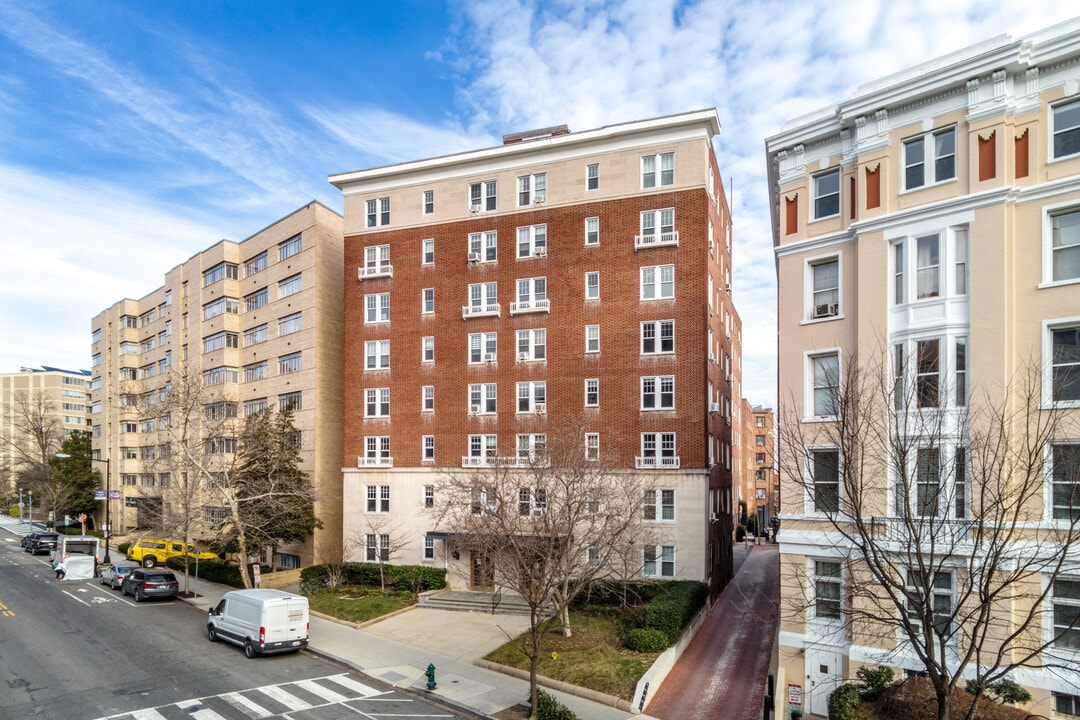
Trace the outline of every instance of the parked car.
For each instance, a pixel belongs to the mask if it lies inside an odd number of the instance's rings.
[[[108,585],[114,590],[121,588],[124,580],[135,568],[136,566],[115,564],[110,564],[103,567],[100,573],[100,580],[102,585]]]
[[[137,568],[132,570],[122,582],[121,588],[124,595],[132,595],[137,603],[149,598],[176,598],[179,591],[179,583],[174,573],[162,570]]]
[[[274,589],[246,589],[226,592],[217,606],[209,611],[207,630],[208,637],[211,642],[222,640],[242,647],[247,658],[252,658],[258,655],[298,651],[308,646],[309,620],[309,605],[306,597]]]
[[[218,555],[212,552],[202,551],[190,544],[185,547],[184,543],[171,540],[139,539],[128,548],[126,555],[128,560],[140,563],[144,568],[151,568],[160,563],[164,563],[168,558],[185,556],[199,560],[218,559]]]
[[[22,541],[22,545],[25,551],[34,555],[53,552],[56,548],[58,540],[58,534],[53,532],[44,532],[34,531],[27,534]]]

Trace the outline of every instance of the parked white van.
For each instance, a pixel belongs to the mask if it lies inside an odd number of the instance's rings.
[[[309,637],[309,605],[306,597],[274,589],[250,589],[226,592],[217,606],[209,612],[207,631],[209,641],[214,642],[220,639],[243,647],[246,656],[251,659],[257,655],[297,651],[307,646]]]

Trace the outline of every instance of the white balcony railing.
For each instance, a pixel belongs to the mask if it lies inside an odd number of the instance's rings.
[[[643,457],[639,456],[635,458],[637,469],[678,469],[680,466],[680,460],[679,456],[665,456],[659,457],[653,456]]]
[[[503,457],[489,456],[462,456],[462,467],[466,468],[471,467],[531,467],[538,466],[547,467],[549,464],[549,460],[526,456],[507,456]]]
[[[903,547],[925,546],[931,544],[942,547],[968,541],[971,529],[974,525],[973,521],[945,518],[937,516],[903,518],[897,517],[871,517],[871,529],[874,536],[887,542],[896,543]]]
[[[638,250],[651,247],[672,246],[679,246],[679,233],[676,231],[663,233],[655,234],[635,235],[635,250]]]
[[[511,302],[509,311],[511,316],[518,314],[540,312],[550,312],[549,299],[538,300]]]
[[[498,316],[501,314],[501,306],[497,303],[492,304],[478,305],[471,305],[463,306],[462,311],[463,319],[467,319],[473,317]]]
[[[393,277],[393,266],[389,264],[376,266],[366,266],[358,268],[358,279],[361,280],[380,277]]]
[[[364,456],[358,456],[358,467],[393,467],[393,461],[392,457],[386,456],[374,456],[370,457]]]

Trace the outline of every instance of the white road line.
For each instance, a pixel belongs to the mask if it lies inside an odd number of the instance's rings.
[[[69,592],[65,590],[64,593],[73,599],[87,606],[90,606],[90,604],[80,599],[74,595]]]
[[[340,703],[349,699],[346,696],[338,693],[317,683],[313,680],[304,680],[291,683],[321,698],[329,703]]]
[[[274,714],[238,692],[222,694],[220,697],[232,706],[243,712],[250,717],[256,720],[263,718],[269,717]]]
[[[348,674],[343,674],[327,678],[336,683],[360,693],[362,697],[366,698],[385,693],[385,691],[381,691],[354,680]]]
[[[145,709],[133,711],[130,714],[134,720],[166,720],[166,718],[155,710],[156,709]]]
[[[277,686],[268,686],[257,689],[258,690],[290,708],[290,710],[307,710],[313,707],[302,699],[291,694]]]

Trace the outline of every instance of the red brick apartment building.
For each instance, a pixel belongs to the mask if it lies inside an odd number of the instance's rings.
[[[627,473],[647,473],[661,545],[643,550],[643,573],[654,577],[704,580],[718,593],[731,575],[732,416],[739,393],[740,322],[731,300],[731,220],[711,142],[720,125],[713,109],[572,132],[562,126],[505,136],[501,146],[336,175],[329,180],[343,191],[345,220],[344,529],[355,560],[389,556],[390,561],[447,566],[452,588],[484,586],[471,559],[449,553],[422,509],[433,505],[434,484],[449,470],[483,468],[491,457],[526,459],[552,435],[573,429],[583,435],[582,457],[611,463]],[[387,526],[400,536],[389,547]]]

